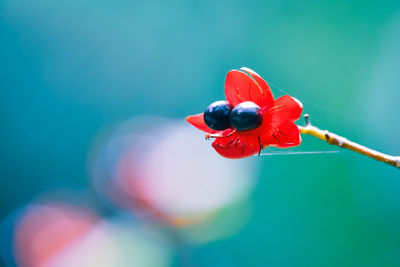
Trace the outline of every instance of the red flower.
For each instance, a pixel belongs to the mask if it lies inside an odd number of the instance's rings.
[[[221,155],[228,158],[244,158],[259,153],[264,148],[270,146],[285,148],[299,145],[301,141],[300,133],[298,127],[294,122],[300,117],[303,107],[300,101],[288,95],[285,95],[275,100],[267,83],[255,72],[247,68],[242,68],[239,70],[232,70],[228,72],[225,83],[225,93],[227,101],[234,107],[242,102],[251,101],[257,104],[262,109],[263,122],[259,127],[253,130],[245,131],[238,131],[231,127],[222,131],[211,130],[204,122],[203,113],[187,117],[187,121],[194,126],[216,138],[212,145],[217,152]]]

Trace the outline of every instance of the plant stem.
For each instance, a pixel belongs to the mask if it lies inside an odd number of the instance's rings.
[[[388,155],[366,147],[351,141],[343,137],[325,130],[322,130],[312,125],[311,124],[308,119],[308,114],[304,115],[306,122],[306,126],[299,126],[300,134],[306,134],[311,135],[320,139],[332,145],[334,145],[357,152],[357,153],[362,154],[379,161],[386,163],[400,169],[400,156],[394,156]]]

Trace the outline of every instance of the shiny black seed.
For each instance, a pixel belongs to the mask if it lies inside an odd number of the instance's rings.
[[[230,120],[230,114],[233,107],[226,101],[216,101],[208,106],[204,112],[204,118],[205,124],[209,127],[214,130],[224,130],[230,127],[231,127]]]
[[[261,108],[253,102],[248,101],[239,104],[235,106],[231,112],[230,117],[231,124],[236,130],[241,131],[246,131],[255,129],[259,127],[262,123],[263,118],[261,112]]]

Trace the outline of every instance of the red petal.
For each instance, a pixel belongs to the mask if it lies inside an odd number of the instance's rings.
[[[257,136],[240,136],[234,132],[233,134],[227,137],[218,138],[214,141],[212,145],[214,148],[221,156],[234,159],[248,157],[259,153],[260,149],[260,142]]]
[[[248,68],[244,67],[241,68],[241,70],[247,72],[256,82],[262,90],[263,94],[263,97],[262,97],[264,104],[263,102],[262,106],[272,106],[273,99],[273,95],[266,81],[258,74],[254,71]]]
[[[284,95],[274,101],[274,105],[269,111],[270,120],[272,125],[280,126],[279,125],[280,123],[286,121],[294,121],[298,119],[300,117],[303,107],[302,103],[298,100],[288,95]]]
[[[187,117],[186,120],[188,122],[197,128],[207,133],[213,134],[217,134],[222,136],[226,136],[230,134],[233,130],[232,128],[229,128],[225,130],[221,131],[213,130],[206,125],[204,121],[204,117],[203,113],[201,113],[196,115],[190,116]]]
[[[208,127],[205,123],[204,121],[204,117],[203,113],[199,113],[201,114],[198,114],[190,116],[187,117],[186,120],[188,122],[200,130],[204,132],[213,134],[218,132],[220,131],[213,130]]]
[[[282,123],[279,127],[271,125],[271,133],[269,133],[269,136],[263,136],[263,141],[266,140],[264,145],[271,145],[277,147],[284,148],[296,146],[301,144],[301,139],[300,132],[298,126],[293,122],[287,121]]]
[[[235,106],[240,103],[247,101],[251,101],[257,104],[261,107],[272,106],[272,96],[271,92],[268,87],[268,91],[262,89],[249,75],[244,72],[237,70],[232,70],[228,72],[225,82],[225,93],[227,101],[231,103],[234,107]]]

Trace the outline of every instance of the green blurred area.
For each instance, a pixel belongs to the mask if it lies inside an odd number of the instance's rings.
[[[179,1],[90,1],[11,0],[0,2],[0,130],[0,219],[44,191],[61,186],[84,190],[90,187],[87,177],[88,152],[101,131],[111,128],[136,115],[150,114],[183,119],[188,115],[200,112],[211,102],[224,98],[223,86],[226,73],[231,69],[246,66],[253,69],[270,82],[275,95],[283,95],[281,89],[302,101],[314,124],[387,153],[400,155],[400,127],[398,122],[400,91],[400,3],[396,1]],[[233,237],[195,247],[192,252],[195,266],[400,266],[400,171],[352,152],[343,151],[337,154],[279,156],[254,158],[262,168],[260,181],[252,195],[252,216],[245,228]],[[329,150],[333,147],[306,135],[298,151]]]

